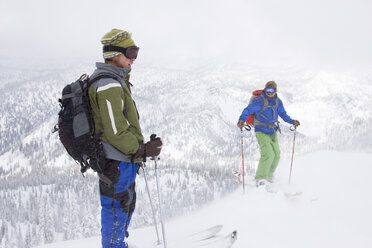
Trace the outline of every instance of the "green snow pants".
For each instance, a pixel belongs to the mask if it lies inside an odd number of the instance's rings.
[[[277,137],[277,133],[273,134],[274,135],[267,134],[260,132],[256,132],[256,136],[260,149],[261,156],[256,174],[256,179],[263,179],[272,180],[275,171],[278,165],[280,158],[280,151]]]

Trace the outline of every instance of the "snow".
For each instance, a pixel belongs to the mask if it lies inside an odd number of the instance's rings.
[[[322,151],[294,157],[291,185],[288,184],[290,161],[282,159],[277,171],[275,187],[278,191],[277,193],[269,193],[263,188],[256,188],[247,184],[244,195],[241,187],[231,194],[202,207],[201,209],[165,223],[166,234],[169,242],[219,223],[225,225],[220,235],[224,235],[234,230],[238,230],[238,239],[233,247],[238,248],[256,247],[265,248],[296,248],[331,247],[344,248],[355,247],[362,248],[372,247],[372,230],[369,226],[372,222],[372,199],[371,195],[372,183],[369,179],[372,172],[372,154],[328,151]],[[145,228],[130,230],[129,244],[133,244],[141,248],[152,248],[157,239],[153,225]],[[70,241],[41,246],[38,248],[87,248],[100,248],[100,237]],[[289,197],[285,196],[285,192],[302,192],[301,196]]]

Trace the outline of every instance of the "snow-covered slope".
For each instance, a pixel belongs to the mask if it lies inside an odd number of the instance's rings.
[[[227,233],[235,229],[238,230],[238,239],[233,247],[240,248],[254,247],[267,248],[299,248],[329,247],[346,248],[352,247],[367,248],[372,246],[372,231],[370,227],[372,220],[371,208],[372,204],[370,175],[372,171],[372,154],[321,151],[301,156],[295,157],[291,185],[288,185],[289,161],[282,161],[279,166],[276,187],[280,191],[276,193],[269,193],[264,189],[258,189],[254,187],[247,187],[244,195],[240,187],[230,195],[217,200],[192,213],[187,214],[182,217],[165,223],[167,237],[170,241],[213,225],[220,224],[225,225],[221,233]],[[152,226],[146,228],[130,230],[129,243],[141,248],[152,248],[156,238],[155,231]],[[100,237],[93,238],[57,243],[39,247],[48,248],[100,248]],[[286,197],[284,192],[302,191],[302,195],[294,197]]]

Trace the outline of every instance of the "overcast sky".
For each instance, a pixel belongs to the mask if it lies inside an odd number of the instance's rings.
[[[372,0],[208,0],[107,0],[103,1],[89,0],[0,0],[0,57],[41,58],[85,57],[97,60],[101,59],[101,37],[112,28],[118,28],[130,31],[137,45],[141,47],[140,55],[143,60],[158,62],[185,61],[196,64],[200,61],[211,59],[217,59],[224,63],[236,61],[249,62],[267,62],[336,65],[356,67],[372,65]]]

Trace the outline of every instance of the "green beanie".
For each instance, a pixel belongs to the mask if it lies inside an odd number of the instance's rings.
[[[109,45],[117,46],[125,48],[136,45],[131,37],[132,34],[126,31],[117,29],[112,29],[111,31],[107,33],[102,37],[101,42],[104,46]],[[104,59],[108,59],[112,58],[121,54],[120,52],[115,51],[111,51],[109,52],[105,52],[103,53],[103,57]]]

